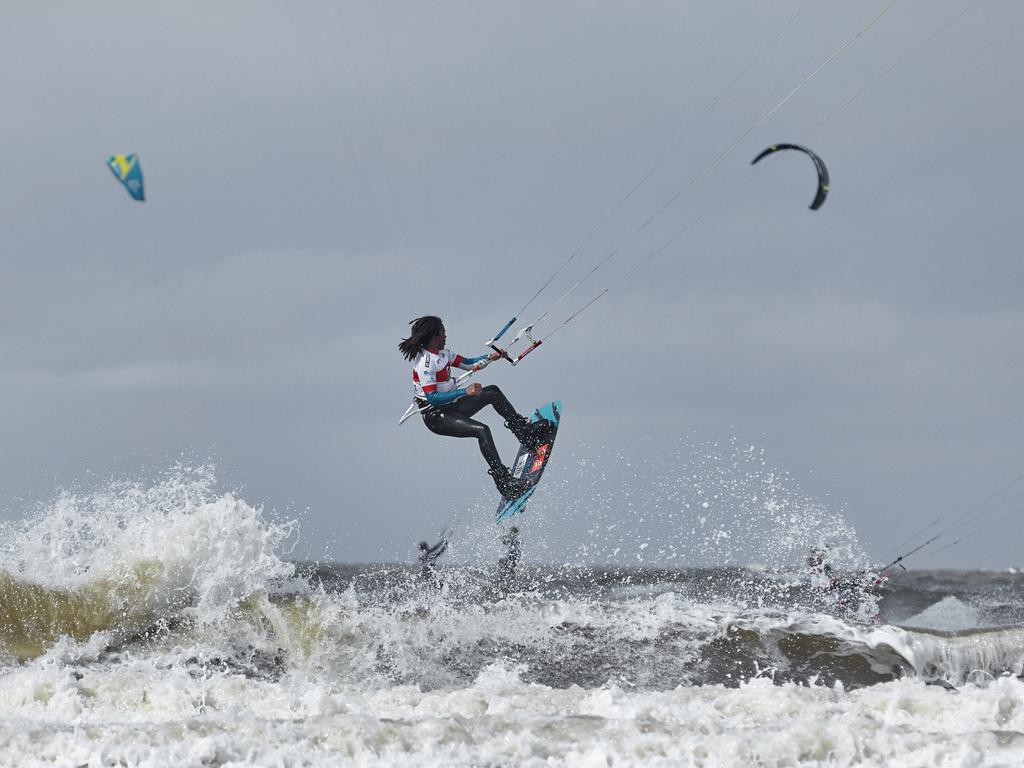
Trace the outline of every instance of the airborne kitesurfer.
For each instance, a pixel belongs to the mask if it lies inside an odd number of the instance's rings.
[[[512,477],[509,469],[501,461],[488,425],[470,418],[490,404],[505,420],[505,425],[527,450],[537,449],[549,432],[552,424],[544,419],[532,423],[519,414],[496,385],[481,386],[478,382],[465,387],[457,387],[451,376],[451,366],[465,370],[479,370],[483,365],[500,357],[498,352],[474,358],[466,358],[446,348],[446,330],[440,317],[427,315],[411,322],[411,334],[398,345],[405,358],[414,363],[413,376],[416,404],[422,409],[423,421],[429,430],[439,435],[476,438],[491,475],[499,492],[506,499],[515,499],[527,489],[529,483]]]

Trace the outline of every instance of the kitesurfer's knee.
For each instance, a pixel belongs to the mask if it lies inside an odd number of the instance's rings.
[[[490,405],[503,417],[507,420],[514,418],[518,415],[513,406],[498,386],[492,384],[482,388],[481,395],[485,404]]]
[[[487,404],[492,404],[505,398],[498,385],[490,384],[483,387],[479,395]]]

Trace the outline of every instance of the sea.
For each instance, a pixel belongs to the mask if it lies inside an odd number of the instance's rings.
[[[837,568],[831,589],[799,568],[757,564],[706,567],[536,561],[529,518],[521,517],[522,558],[513,574],[494,557],[468,554],[453,530],[450,552],[426,572],[414,562],[363,564],[298,561],[291,557],[298,523],[267,514],[206,476],[178,475],[153,484],[119,483],[89,494],[61,493],[32,513],[3,525],[0,547],[0,766],[195,766],[583,766],[1024,766],[1024,574],[1013,571],[896,570],[880,584],[870,572]],[[487,526],[496,553],[509,530]]]

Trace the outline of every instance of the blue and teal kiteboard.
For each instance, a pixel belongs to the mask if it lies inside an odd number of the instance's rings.
[[[515,499],[503,500],[499,505],[495,515],[496,522],[500,522],[523,510],[527,502],[534,492],[549,461],[559,424],[562,406],[561,402],[556,400],[535,410],[530,418],[532,423],[546,418],[554,425],[546,440],[534,450],[527,450],[521,446],[511,469],[512,477],[525,479],[529,485],[525,492]]]

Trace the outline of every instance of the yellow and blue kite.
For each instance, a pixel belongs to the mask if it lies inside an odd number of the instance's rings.
[[[112,172],[121,182],[134,200],[141,201],[145,200],[141,166],[138,158],[134,153],[124,155],[115,155],[109,158],[107,163]]]

